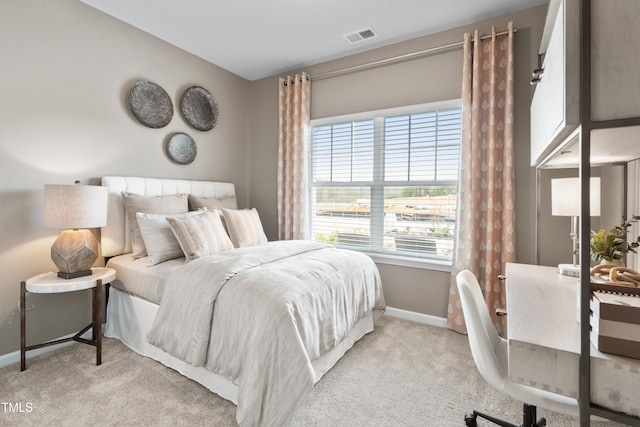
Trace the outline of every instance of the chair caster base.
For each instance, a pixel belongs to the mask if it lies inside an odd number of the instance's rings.
[[[468,427],[477,427],[477,423],[476,416],[472,414],[465,414],[465,419],[464,417],[465,423],[465,425]]]
[[[470,414],[465,414],[464,418],[466,427],[477,427],[477,417],[480,417],[497,425],[504,427],[546,427],[546,418],[541,418],[536,421],[536,407],[525,403],[523,406],[523,423],[519,425],[514,424],[504,420],[476,411]]]

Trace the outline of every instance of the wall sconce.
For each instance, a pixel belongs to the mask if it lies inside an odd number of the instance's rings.
[[[551,180],[552,206],[552,215],[557,216],[567,216],[571,217],[571,230],[570,234],[573,244],[573,264],[559,264],[558,269],[561,274],[575,277],[579,277],[579,237],[578,222],[581,208],[580,201],[580,197],[581,191],[579,178],[560,178]],[[590,216],[600,216],[600,177],[590,177]]]
[[[106,187],[82,185],[78,181],[73,185],[44,185],[44,221],[46,227],[67,229],[58,236],[51,248],[51,257],[55,265],[59,268],[58,277],[69,279],[91,274],[91,268],[99,256],[98,242],[93,235],[87,228],[97,228],[107,225],[107,197],[108,191]]]

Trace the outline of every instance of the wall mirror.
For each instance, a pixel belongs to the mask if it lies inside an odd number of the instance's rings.
[[[536,248],[537,264],[552,266],[562,263],[573,263],[573,243],[570,235],[572,231],[571,217],[564,215],[552,215],[552,180],[578,176],[578,169],[550,168],[548,169],[538,169],[538,200],[537,243]],[[620,224],[624,211],[629,215],[640,211],[639,198],[637,194],[640,187],[638,183],[638,161],[627,164],[617,164],[591,168],[591,176],[600,178],[600,210],[599,215],[591,217],[591,229],[596,231],[602,228],[608,229]],[[629,257],[628,266],[632,267],[636,257]],[[636,229],[630,229],[629,236],[638,236]]]

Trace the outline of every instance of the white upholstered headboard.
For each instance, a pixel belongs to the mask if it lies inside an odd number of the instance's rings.
[[[192,194],[200,197],[235,198],[235,187],[233,183],[223,182],[145,178],[138,177],[106,176],[102,179],[102,186],[108,187],[107,225],[101,229],[101,247],[103,256],[108,257],[131,252],[131,240],[127,215],[121,195],[121,191],[150,196],[156,196],[183,193]]]

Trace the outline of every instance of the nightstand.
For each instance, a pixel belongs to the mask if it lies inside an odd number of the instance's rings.
[[[26,369],[26,351],[71,341],[75,341],[96,346],[96,365],[101,365],[102,339],[102,333],[101,328],[103,315],[104,293],[103,285],[109,283],[115,279],[116,275],[115,270],[110,268],[92,268],[92,274],[86,276],[70,279],[59,278],[55,272],[44,273],[30,278],[21,283],[20,305],[21,309],[21,372]],[[63,293],[84,290],[93,289],[92,308],[93,318],[91,323],[72,337],[65,338],[34,345],[26,346],[26,293]],[[92,339],[80,338],[88,329],[93,329]]]

